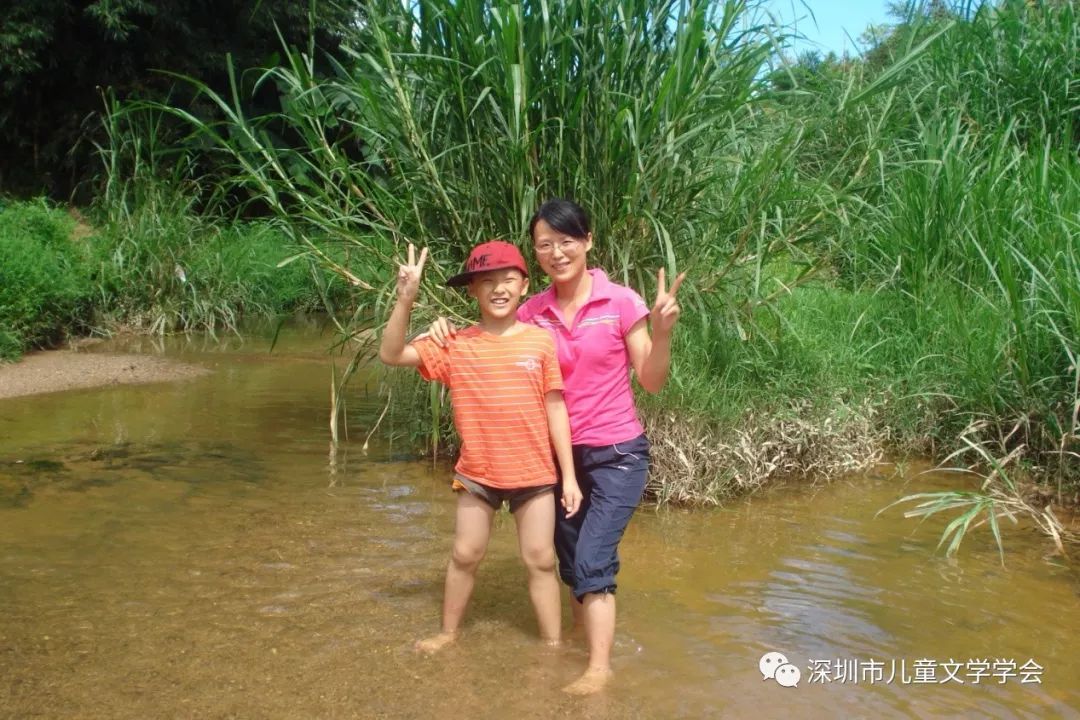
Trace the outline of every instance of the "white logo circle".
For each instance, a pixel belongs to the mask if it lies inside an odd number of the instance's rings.
[[[789,662],[785,655],[778,652],[772,651],[764,654],[759,661],[759,669],[763,675],[763,679],[775,679],[775,674],[778,667],[789,664]]]

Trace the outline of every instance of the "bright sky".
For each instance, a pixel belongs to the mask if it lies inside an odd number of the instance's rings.
[[[824,54],[832,51],[840,56],[845,50],[850,54],[856,54],[860,50],[854,43],[868,25],[892,22],[887,13],[887,2],[883,0],[767,0],[765,8],[787,25],[794,22],[798,32],[808,38],[793,45],[795,50],[815,49]]]

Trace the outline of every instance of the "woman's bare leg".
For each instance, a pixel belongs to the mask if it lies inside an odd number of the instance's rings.
[[[567,594],[572,616],[572,623],[571,633],[583,633],[585,627],[584,604],[575,597],[572,588],[568,588]]]
[[[616,611],[615,595],[611,593],[587,593],[582,601],[586,635],[589,647],[589,664],[583,675],[577,680],[564,688],[565,692],[581,695],[592,694],[603,688],[611,678],[612,674],[610,659],[614,638]]]

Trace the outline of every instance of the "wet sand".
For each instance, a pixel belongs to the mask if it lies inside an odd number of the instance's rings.
[[[120,385],[153,383],[191,378],[206,374],[210,371],[199,366],[147,355],[90,353],[73,350],[56,350],[28,354],[19,362],[12,364],[0,364],[0,399],[48,393],[74,389]]]

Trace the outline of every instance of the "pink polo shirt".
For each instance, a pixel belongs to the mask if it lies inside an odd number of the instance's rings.
[[[601,269],[591,269],[592,287],[589,299],[579,311],[573,327],[569,328],[557,303],[553,286],[527,300],[517,311],[518,319],[551,330],[555,337],[557,353],[564,381],[564,395],[572,432],[572,443],[597,446],[625,442],[643,434],[643,429],[635,409],[629,374],[630,360],[625,341],[626,334],[637,321],[649,315],[649,309],[641,297],[631,289],[611,282]]]

